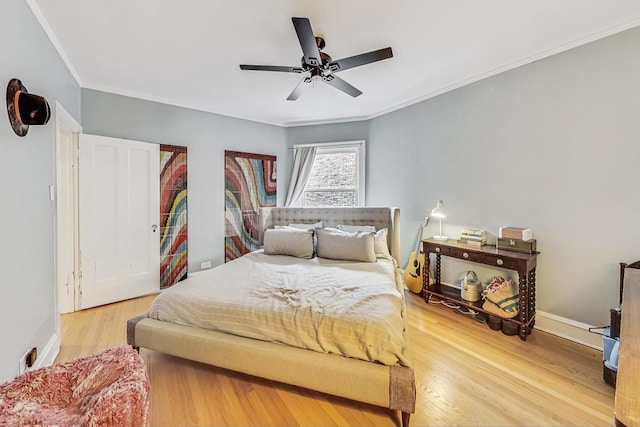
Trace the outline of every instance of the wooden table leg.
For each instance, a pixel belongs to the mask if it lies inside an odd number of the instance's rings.
[[[519,310],[518,317],[520,322],[519,329],[519,335],[521,340],[525,341],[528,334],[528,324],[527,326],[529,302],[528,298],[527,277],[526,272],[518,272],[519,282],[518,288],[519,294]]]
[[[422,276],[422,281],[423,285],[422,289],[423,291],[423,295],[425,302],[429,302],[430,295],[427,291],[429,290],[430,284],[430,258],[429,253],[425,253],[424,258]]]
[[[531,321],[529,329],[529,333],[531,333],[531,330],[535,324],[536,302],[536,272],[534,268],[529,271],[528,279],[529,293],[529,300],[528,302],[529,306],[528,321]]]
[[[435,276],[434,281],[435,289],[437,292],[441,292],[441,256],[438,252],[438,254],[436,254],[435,269]]]

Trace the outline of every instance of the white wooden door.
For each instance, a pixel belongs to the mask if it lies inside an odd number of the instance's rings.
[[[160,266],[159,237],[159,145],[135,141],[81,134],[79,151],[80,283],[80,305],[81,309],[123,300],[159,291],[160,284],[159,275]]]
[[[58,314],[72,312],[76,309],[77,274],[77,255],[78,251],[77,232],[77,153],[78,135],[82,129],[75,119],[56,101],[55,106],[56,190],[55,194],[56,206],[56,265]]]

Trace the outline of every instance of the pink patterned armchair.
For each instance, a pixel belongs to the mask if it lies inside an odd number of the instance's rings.
[[[150,386],[143,360],[139,354],[130,347],[123,346],[110,349],[98,354],[27,372],[0,386],[0,425],[117,426],[146,426]]]

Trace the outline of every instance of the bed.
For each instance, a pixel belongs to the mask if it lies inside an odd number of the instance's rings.
[[[340,266],[357,270],[360,264],[370,264],[392,276],[391,285],[401,307],[401,322],[381,320],[377,323],[397,324],[387,331],[394,336],[400,335],[401,343],[391,351],[373,352],[364,358],[343,349],[349,345],[328,346],[322,343],[321,348],[308,347],[267,336],[260,330],[250,328],[248,333],[231,328],[187,325],[181,318],[166,320],[163,316],[167,307],[186,303],[176,313],[204,310],[200,305],[189,301],[187,292],[178,292],[178,285],[185,290],[198,288],[198,283],[209,280],[223,283],[215,277],[233,274],[233,265],[245,269],[248,262],[277,264],[277,269],[289,268],[289,263],[300,269],[298,261],[286,256],[265,254],[269,247],[205,272],[199,273],[164,292],[155,301],[150,312],[129,320],[127,326],[127,342],[136,348],[144,348],[268,379],[399,411],[402,425],[408,426],[411,413],[415,411],[415,381],[412,365],[402,279],[398,266],[400,246],[399,208],[280,208],[261,208],[259,219],[259,238],[262,243],[266,237],[272,240],[278,229],[294,224],[316,224],[321,221],[324,228],[374,226],[376,230],[387,229],[386,237],[390,260],[378,258],[375,263],[343,262]],[[311,256],[308,276],[314,277],[313,269],[337,264],[333,261]],[[321,234],[316,231],[314,238],[319,253]],[[207,317],[203,311],[194,317],[204,323]],[[182,295],[173,300],[167,300],[166,294]],[[283,270],[283,274],[299,277],[304,274],[291,274]],[[294,288],[298,285],[295,279],[289,286]],[[364,351],[368,352],[372,345],[366,344]],[[296,325],[301,314],[296,311]],[[264,259],[279,260],[270,263]],[[222,312],[219,306],[213,311]]]

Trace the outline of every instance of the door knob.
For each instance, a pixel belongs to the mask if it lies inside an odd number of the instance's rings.
[[[155,232],[156,232],[156,231],[158,227],[155,223],[153,226],[152,224],[152,231]]]

